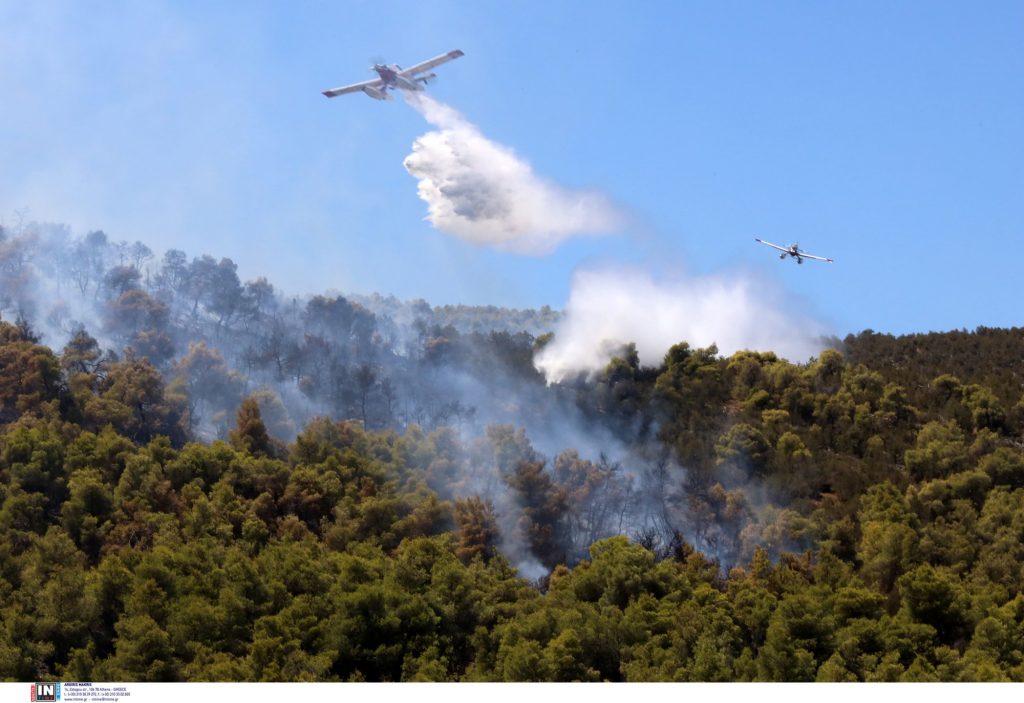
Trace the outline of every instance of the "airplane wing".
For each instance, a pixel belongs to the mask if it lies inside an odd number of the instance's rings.
[[[408,77],[417,75],[449,61],[465,55],[463,51],[457,49],[447,53],[420,63],[401,71],[399,75],[404,77]]]
[[[782,247],[777,245],[755,237],[755,241],[766,245],[776,249],[784,252],[789,253],[789,248]]]
[[[807,254],[803,252],[800,252],[799,256],[804,258],[822,261],[829,263],[834,263],[834,259]]]
[[[323,91],[323,95],[329,98],[335,97],[341,95],[359,91],[366,87],[380,87],[383,83],[381,79],[376,79],[341,87]]]

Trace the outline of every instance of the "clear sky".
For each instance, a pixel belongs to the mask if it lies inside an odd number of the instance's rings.
[[[101,228],[112,238],[233,258],[245,280],[262,274],[287,292],[375,291],[442,302],[562,307],[578,268],[623,263],[669,275],[754,274],[773,280],[839,336],[866,328],[893,333],[1024,324],[1024,2],[383,2],[0,2],[0,218],[67,222],[77,234]],[[511,148],[542,176],[566,187],[597,189],[633,216],[620,233],[566,242],[548,257],[532,257],[475,247],[433,229],[403,160],[428,124],[401,100],[383,104],[358,94],[327,101],[320,90],[369,78],[372,59],[408,65],[458,47],[466,57],[441,67],[431,95],[457,109],[490,139]],[[752,240],[756,236],[836,258],[834,266],[782,262]]]

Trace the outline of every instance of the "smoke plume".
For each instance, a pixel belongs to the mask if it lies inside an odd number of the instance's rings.
[[[657,366],[671,345],[684,341],[695,347],[705,347],[715,343],[723,356],[745,349],[774,352],[793,361],[804,361],[822,349],[823,327],[792,306],[784,303],[777,292],[765,283],[740,275],[728,278],[711,276],[667,281],[656,280],[648,273],[635,270],[579,271],[574,278],[569,300],[553,341],[537,355],[535,362],[549,382],[557,382],[576,372],[593,372],[603,367],[624,344],[635,341],[641,364]]]
[[[625,219],[604,195],[591,191],[569,190],[535,175],[530,165],[509,148],[491,141],[455,110],[426,96],[408,97],[408,102],[439,130],[428,132],[414,141],[412,153],[403,161],[407,171],[419,180],[418,194],[428,205],[428,219],[434,227],[471,243],[490,246],[500,250],[539,256],[549,253],[565,240],[576,235],[592,235],[611,232],[623,225]]]

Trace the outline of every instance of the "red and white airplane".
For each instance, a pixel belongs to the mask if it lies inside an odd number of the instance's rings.
[[[804,258],[831,263],[835,262],[832,258],[828,258],[812,255],[800,250],[797,244],[793,244],[788,247],[784,247],[756,238],[755,241],[766,245],[783,252],[778,258],[785,259],[787,255],[796,258],[798,264],[802,264]]]
[[[388,65],[377,63],[370,68],[378,74],[377,79],[323,91],[324,96],[330,98],[349,93],[361,91],[370,97],[379,100],[390,100],[392,97],[388,90],[399,89],[410,91],[423,91],[425,83],[436,78],[436,74],[419,75],[437,66],[465,55],[463,51],[457,49],[415,65],[405,70],[396,64]]]

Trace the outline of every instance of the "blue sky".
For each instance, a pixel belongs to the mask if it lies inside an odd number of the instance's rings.
[[[624,263],[666,276],[754,274],[774,282],[840,336],[867,328],[896,333],[1023,324],[1021,264],[1024,259],[1024,4],[1017,2],[772,2],[586,2],[26,3],[0,3],[0,216],[10,225],[27,208],[27,218],[68,223],[79,234],[98,227],[113,237],[234,259],[244,279],[264,275],[287,292],[374,291],[439,303],[490,303],[520,307],[565,304],[574,270]],[[368,78],[372,58],[407,65],[456,47],[467,55],[441,68],[431,94],[459,110],[490,139],[511,148],[542,176],[566,187],[598,189],[633,216],[620,234],[572,240],[543,258],[477,248],[433,229],[402,161],[428,124],[403,102],[379,103],[359,94],[327,101],[320,90]],[[835,266],[783,263],[752,241],[755,236],[834,257]]]

